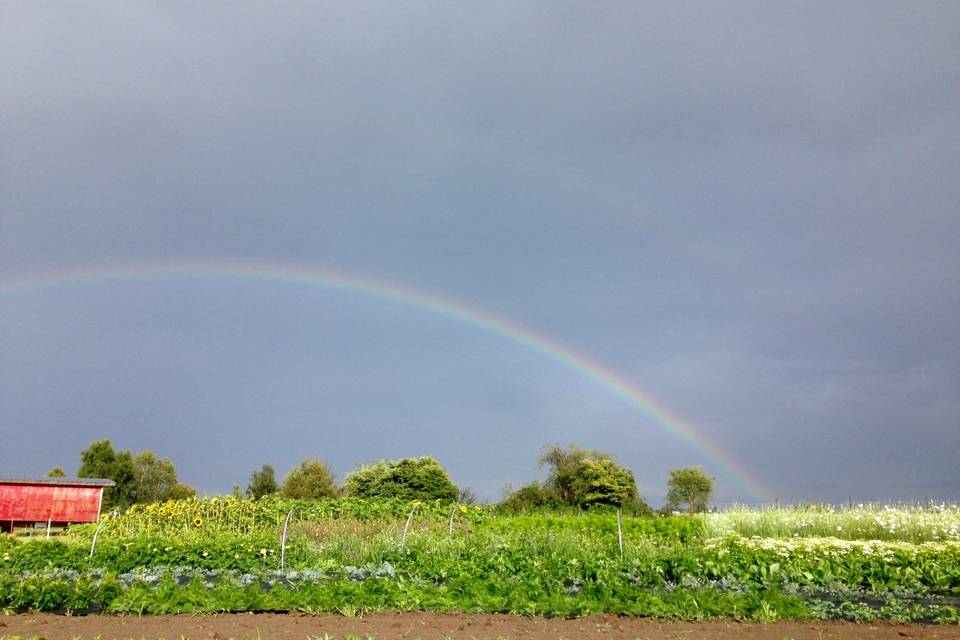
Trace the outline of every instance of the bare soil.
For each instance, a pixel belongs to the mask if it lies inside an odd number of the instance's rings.
[[[788,621],[768,624],[740,623],[735,621],[675,622],[644,618],[601,615],[575,619],[537,618],[518,616],[420,612],[400,613],[380,612],[353,618],[337,615],[269,614],[176,615],[139,617],[95,615],[76,617],[47,614],[25,614],[0,617],[0,636],[42,637],[51,640],[101,637],[105,640],[116,638],[162,638],[170,640],[210,638],[313,640],[326,634],[342,640],[349,634],[363,639],[373,635],[379,640],[451,639],[456,640],[620,640],[698,640],[768,640],[901,639],[905,638],[960,639],[960,626],[938,626],[885,623],[869,624],[810,621]]]

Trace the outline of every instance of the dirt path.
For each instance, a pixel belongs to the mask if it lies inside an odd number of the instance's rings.
[[[731,621],[688,623],[603,615],[577,619],[549,619],[514,616],[423,613],[371,613],[357,619],[335,615],[312,616],[297,614],[228,614],[212,616],[175,615],[169,616],[100,616],[72,617],[44,614],[0,616],[0,636],[42,637],[51,640],[101,637],[105,640],[116,638],[164,638],[170,640],[211,638],[312,640],[327,634],[341,640],[349,634],[361,639],[374,635],[379,640],[451,639],[456,640],[561,640],[643,640],[741,640],[799,640],[936,638],[960,640],[960,626],[936,626],[889,624],[858,624],[810,621],[767,624],[739,623]]]

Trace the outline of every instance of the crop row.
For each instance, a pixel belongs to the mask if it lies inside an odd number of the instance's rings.
[[[960,594],[960,542],[913,544],[883,542],[858,543],[836,540],[777,541],[731,537],[700,544],[664,544],[642,537],[626,537],[622,558],[615,536],[593,535],[574,531],[496,532],[481,530],[459,537],[427,530],[409,538],[403,547],[395,535],[383,534],[366,537],[346,535],[320,541],[298,536],[290,541],[285,551],[286,568],[328,571],[344,566],[379,566],[389,562],[402,577],[445,583],[455,579],[471,580],[479,576],[497,577],[503,581],[529,580],[558,589],[569,583],[625,582],[649,588],[694,579],[733,579],[758,589],[785,585],[830,586],[837,584],[877,591],[902,589],[940,594]],[[0,539],[0,573],[17,574],[54,568],[81,571],[97,566],[123,572],[146,567],[175,566],[253,571],[279,568],[280,548],[275,538],[264,536],[218,537],[205,540],[152,537],[101,540],[91,560],[88,546],[68,540],[33,540]]]
[[[617,530],[615,511],[592,511],[561,514],[550,512],[516,516],[499,515],[493,508],[463,505],[441,501],[411,502],[399,500],[368,500],[357,498],[334,498],[319,500],[296,500],[277,498],[257,500],[214,497],[206,499],[190,499],[134,506],[124,513],[109,517],[102,528],[101,536],[120,538],[143,535],[169,535],[203,537],[225,533],[232,535],[278,532],[289,513],[295,526],[355,522],[361,528],[374,521],[379,528],[389,523],[403,523],[415,507],[415,525],[442,529],[452,520],[456,527],[487,528],[498,531],[536,531],[558,529],[611,533]],[[624,533],[682,542],[706,538],[721,538],[733,533],[744,537],[787,538],[828,537],[851,540],[878,540],[912,542],[960,541],[960,507],[940,505],[928,508],[860,507],[839,509],[819,506],[759,509],[736,508],[721,512],[688,517],[622,517]],[[89,538],[93,536],[93,524],[71,528],[71,536]]]
[[[958,620],[957,607],[943,601],[858,594],[837,599],[831,593],[799,590],[734,588],[720,582],[644,588],[627,582],[578,584],[574,582],[559,590],[531,581],[501,581],[485,577],[441,583],[423,579],[401,578],[389,564],[382,567],[356,568],[336,576],[313,572],[267,572],[258,574],[173,568],[117,574],[95,570],[83,574],[56,571],[18,576],[0,575],[0,609],[8,611],[57,611],[67,613],[100,612],[150,614],[194,612],[279,611],[299,610],[311,613],[336,612],[346,615],[384,609],[515,613],[568,616],[599,612],[691,619],[726,617],[766,621],[807,617],[870,620],[878,618],[955,624]]]
[[[480,508],[441,501],[412,502],[392,499],[367,500],[360,498],[333,498],[318,500],[299,500],[279,498],[256,500],[237,499],[229,496],[200,499],[194,498],[156,503],[134,505],[124,512],[106,514],[101,536],[121,538],[142,535],[164,535],[249,534],[266,531],[275,532],[280,528],[289,514],[294,522],[311,522],[353,520],[362,521],[402,521],[415,509],[418,521],[437,523],[447,522],[452,514],[458,523],[477,523],[488,512]],[[92,537],[95,525],[71,527],[71,536]]]

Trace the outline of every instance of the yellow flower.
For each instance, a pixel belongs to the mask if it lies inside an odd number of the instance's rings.
[[[467,513],[468,511],[468,507],[465,505],[460,505],[460,511],[463,513]]]
[[[202,527],[203,525],[203,521],[199,516],[194,518],[193,523],[195,527]]]

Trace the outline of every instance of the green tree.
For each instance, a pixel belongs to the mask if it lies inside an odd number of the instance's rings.
[[[713,491],[713,479],[705,475],[699,467],[685,467],[671,470],[668,482],[667,505],[667,510],[679,510],[686,505],[687,513],[703,512],[707,510],[708,502]]]
[[[629,469],[615,462],[612,455],[604,451],[583,449],[572,443],[565,448],[554,445],[545,447],[539,461],[540,467],[548,466],[548,475],[542,486],[532,483],[521,488],[515,497],[508,498],[509,504],[504,506],[515,511],[520,505],[545,506],[551,503],[555,505],[586,507],[605,505],[617,506],[635,513],[650,513],[650,509],[638,494],[633,474]]]
[[[269,464],[264,464],[259,471],[252,472],[249,484],[246,491],[247,496],[254,499],[258,499],[271,494],[277,493],[279,489],[276,481],[274,468]]]
[[[175,465],[168,459],[159,459],[151,450],[143,450],[134,457],[130,451],[115,451],[110,440],[101,440],[93,443],[81,453],[81,467],[77,474],[80,477],[110,478],[117,485],[104,491],[104,508],[118,507],[125,508],[134,503],[146,503],[188,497],[197,494],[193,488],[178,482]]]
[[[77,477],[86,478],[106,478],[114,481],[115,487],[106,487],[103,497],[103,506],[104,510],[116,507],[127,508],[133,503],[136,486],[136,478],[133,458],[129,451],[114,452],[111,441],[107,439],[93,442],[88,448],[81,452],[81,465],[77,473]]]
[[[581,463],[587,459],[597,460],[610,459],[611,455],[601,451],[583,449],[572,443],[565,449],[555,445],[545,447],[543,452],[539,459],[539,467],[548,467],[548,475],[544,485],[545,489],[554,493],[559,501],[564,504],[571,505],[576,504],[574,489],[574,483],[580,470]]]
[[[534,509],[543,508],[554,508],[559,505],[556,494],[543,486],[540,482],[533,481],[514,490],[509,485],[503,488],[504,498],[497,506],[498,510],[506,511],[512,513],[520,513]]]
[[[65,471],[62,467],[56,466],[47,473],[47,477],[52,478],[59,478],[66,477]]]
[[[137,454],[133,459],[133,463],[135,471],[135,482],[134,501],[138,503],[148,503],[169,500],[178,484],[176,469],[170,460],[157,458],[153,451],[146,450]]]
[[[366,498],[387,498],[455,501],[458,496],[458,487],[453,484],[444,468],[432,457],[425,456],[418,458],[405,458],[393,461],[381,461],[375,464],[361,467],[346,476],[346,488],[349,495]]]
[[[608,458],[594,459],[588,458],[580,461],[573,479],[572,487],[574,500],[579,506],[588,507],[602,505],[611,505],[621,507],[637,502],[638,496],[635,480],[631,471]]]
[[[178,482],[169,490],[165,499],[166,500],[180,500],[195,497],[197,492],[193,487],[187,484]]]
[[[315,499],[337,496],[338,492],[333,475],[328,466],[317,459],[307,458],[301,462],[299,466],[290,471],[284,479],[282,487],[282,496],[290,498]]]

